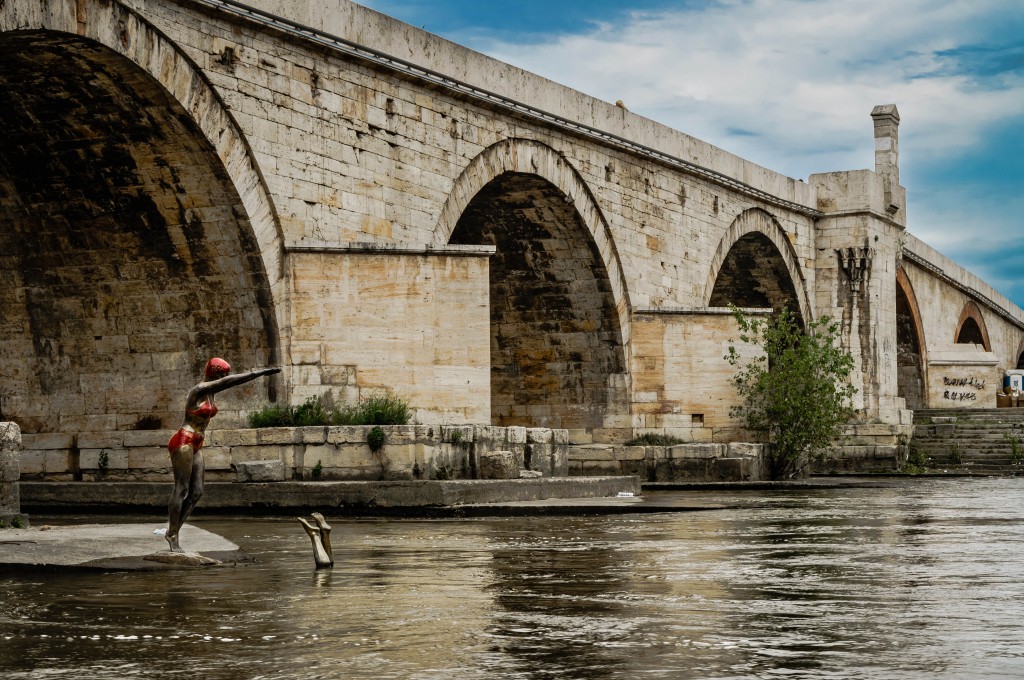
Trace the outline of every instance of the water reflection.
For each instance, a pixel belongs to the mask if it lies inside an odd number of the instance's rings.
[[[710,498],[740,507],[729,511],[611,517],[552,517],[446,521],[333,521],[336,567],[315,571],[307,538],[293,520],[199,519],[204,528],[227,536],[258,558],[253,566],[168,574],[0,575],[0,673],[3,677],[406,678],[657,678],[824,677],[847,678],[1021,677],[1024,673],[1019,621],[1024,612],[1020,567],[1024,552],[1024,518],[1019,479],[915,481],[895,488],[734,494]]]

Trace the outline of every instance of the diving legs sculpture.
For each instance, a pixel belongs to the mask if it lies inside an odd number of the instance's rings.
[[[333,566],[333,553],[330,538],[331,528],[321,513],[311,513],[315,526],[306,519],[301,517],[297,518],[310,538],[312,543],[314,560],[317,569],[329,568]]]

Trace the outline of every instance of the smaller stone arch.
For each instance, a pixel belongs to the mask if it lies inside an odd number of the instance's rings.
[[[904,269],[900,267],[896,274],[897,368],[897,385],[898,395],[905,399],[907,407],[911,409],[923,408],[927,406],[927,346],[918,303],[912,284]]]
[[[717,285],[731,251],[742,240],[770,243],[788,275],[798,307],[797,311],[802,319],[808,320],[813,316],[806,288],[806,281],[798,262],[798,258],[786,233],[778,222],[770,213],[758,208],[753,208],[744,211],[735,219],[723,237],[712,260],[709,275],[702,298],[704,306],[716,306],[713,302]]]
[[[958,320],[954,337],[954,343],[961,344],[974,344],[981,345],[987,351],[991,351],[991,346],[987,329],[981,310],[974,301],[967,301]]]
[[[1022,338],[1018,345],[1017,350],[1015,356],[1015,367],[1018,371],[1024,369],[1024,338]]]

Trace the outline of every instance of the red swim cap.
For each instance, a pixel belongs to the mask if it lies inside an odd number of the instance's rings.
[[[206,365],[204,373],[206,379],[209,380],[215,379],[221,377],[230,373],[231,367],[224,359],[218,358],[211,358]]]

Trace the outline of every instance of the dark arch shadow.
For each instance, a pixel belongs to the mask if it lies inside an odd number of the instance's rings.
[[[991,351],[991,347],[987,327],[980,309],[974,301],[968,301],[964,306],[957,324],[954,342],[958,344],[972,344],[981,345],[987,351]]]
[[[908,409],[926,408],[927,404],[926,375],[927,367],[925,338],[917,301],[912,285],[904,270],[899,268],[896,275],[897,365],[897,386],[898,396],[904,398]]]
[[[775,244],[764,234],[757,232],[749,232],[735,241],[729,250],[718,272],[709,301],[710,307],[724,307],[731,304],[738,307],[788,309],[802,325],[803,321],[797,292],[786,263]]]
[[[468,204],[451,235],[451,244],[494,245],[497,252],[490,262],[492,418],[493,424],[592,430],[603,427],[607,414],[626,411],[611,383],[613,375],[622,373],[626,360],[609,276],[596,246],[573,203],[559,188],[539,176],[506,171],[485,185]]]
[[[6,356],[0,382],[2,416],[17,421],[26,432],[120,429],[169,426],[179,418],[180,389],[194,383],[205,360],[219,354],[240,368],[275,361],[277,332],[271,292],[257,241],[241,200],[220,158],[189,113],[150,75],[128,59],[91,40],[62,33],[38,31],[0,35],[0,224],[0,305],[6,321],[0,328],[0,344]],[[233,400],[274,399],[272,383],[254,383],[233,395]]]

